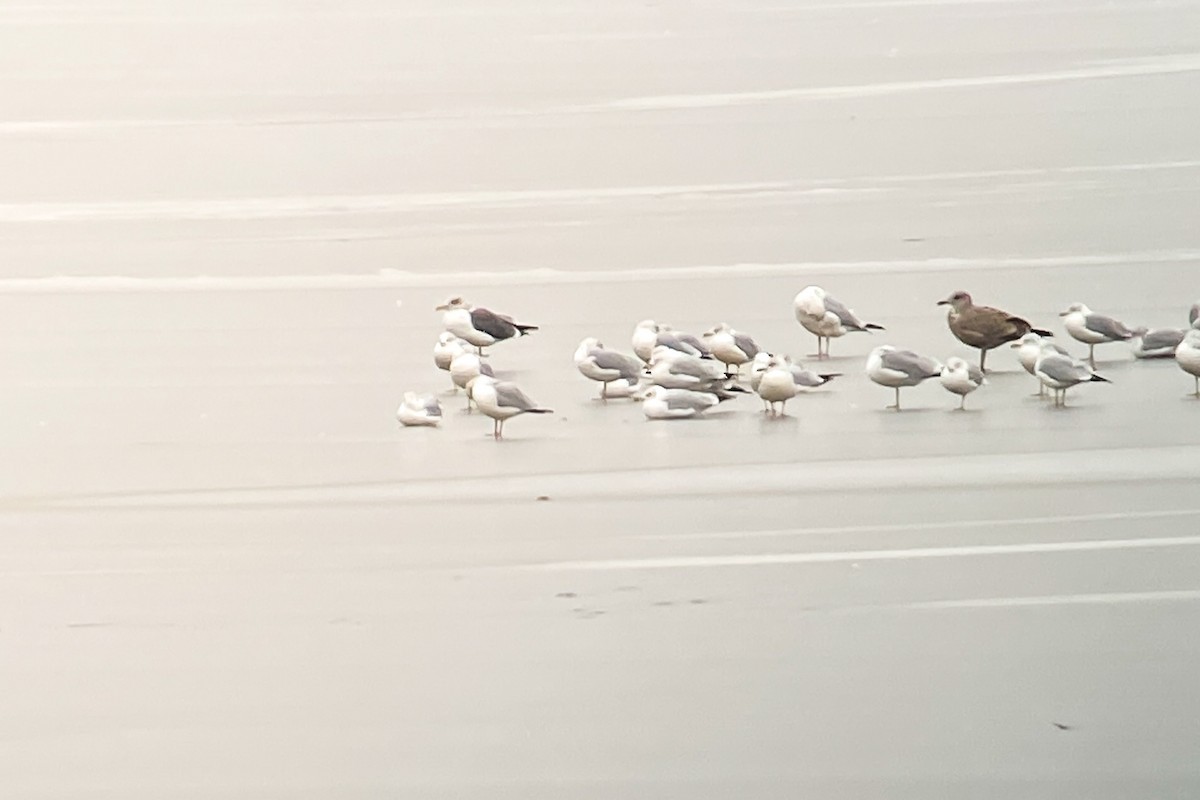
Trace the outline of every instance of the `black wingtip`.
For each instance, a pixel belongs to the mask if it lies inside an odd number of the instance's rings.
[[[514,325],[518,331],[518,335],[523,336],[527,335],[533,331],[539,330],[539,327],[534,325]]]
[[[536,408],[532,409],[529,409],[527,413],[542,414],[547,414],[554,413],[552,409],[542,408]]]
[[[1096,374],[1093,374],[1090,379],[1090,382],[1102,382],[1111,383],[1111,381]]]
[[[1052,337],[1054,336],[1053,332],[1047,330],[1035,328],[1031,327],[1029,331],[1043,337]]]
[[[830,373],[826,374],[817,374],[824,382],[828,382],[833,379],[839,377],[843,376],[843,373]]]
[[[867,330],[877,330],[882,331],[887,329],[882,326],[877,324],[871,323],[866,323],[863,327]]]

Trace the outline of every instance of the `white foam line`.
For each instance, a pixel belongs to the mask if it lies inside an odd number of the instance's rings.
[[[899,608],[909,610],[938,610],[1035,607],[1081,605],[1106,605],[1142,603],[1192,601],[1200,600],[1200,590],[1168,590],[1160,591],[1050,595],[1018,597],[1001,597],[955,600],[927,601],[872,607],[877,608]]]
[[[609,571],[771,566],[805,564],[976,557],[1002,555],[1015,555],[1200,546],[1200,536],[1133,539],[1068,541],[1019,544],[823,552],[805,552],[657,558],[551,562],[547,563],[520,565],[513,568],[524,571]]]
[[[1200,54],[1181,54],[1152,59],[1138,59],[1102,65],[1031,73],[965,77],[955,77],[848,85],[702,94],[666,95],[625,98],[604,103],[569,108],[580,113],[604,111],[646,111],[714,108],[788,101],[874,97],[940,90],[1028,85],[1113,78],[1176,74],[1200,71]]]
[[[1040,269],[1054,267],[1167,264],[1200,262],[1200,250],[1174,250],[1055,256],[1047,256],[762,263],[744,263],[667,267],[568,271],[549,268],[431,273],[385,270],[372,274],[150,277],[118,276],[60,276],[0,279],[0,294],[46,293],[240,291],[413,288],[599,284],[700,279],[736,280],[759,277],[787,277],[821,272],[843,274],[876,274],[904,272],[936,273],[978,269]]]
[[[913,523],[823,527],[743,531],[734,531],[664,535],[659,534],[633,537],[639,539],[677,541],[682,540],[779,538],[802,536],[947,530],[957,530],[1044,525],[1061,525],[1081,523],[1150,519],[1170,519],[1200,516],[1200,509],[1184,509],[1180,510],[1162,510],[1031,517],[941,521]]]

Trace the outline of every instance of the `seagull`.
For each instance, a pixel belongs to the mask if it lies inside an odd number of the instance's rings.
[[[824,373],[820,374],[791,361],[789,357],[784,355],[783,360],[792,374],[794,381],[798,389],[807,389],[820,387],[837,377],[841,377],[843,373]],[[769,367],[774,356],[765,352],[760,352],[752,362],[749,380],[751,390],[757,392],[762,375]]]
[[[887,407],[900,411],[900,387],[915,386],[927,379],[941,376],[942,366],[937,360],[905,350],[898,350],[891,345],[878,346],[869,354],[866,364],[866,371],[870,379],[878,384],[895,389],[896,405]]]
[[[1067,350],[1056,344],[1045,339],[1039,334],[1031,332],[1026,334],[1019,340],[1009,346],[1016,349],[1018,359],[1024,369],[1038,380],[1038,391],[1035,396],[1045,397],[1045,385],[1036,377],[1035,364],[1044,346],[1049,348],[1065,356],[1070,356]]]
[[[985,361],[987,352],[1004,344],[1018,339],[1031,331],[1042,336],[1053,336],[1049,331],[1034,329],[1026,320],[995,308],[975,305],[970,294],[961,290],[955,292],[946,299],[938,301],[937,305],[947,305],[951,307],[947,315],[948,326],[955,337],[965,344],[980,350],[979,370],[985,370]]]
[[[653,320],[644,320],[635,327],[632,339],[632,346],[635,354],[644,362],[649,363],[654,347],[663,346],[681,353],[700,357],[707,357],[711,355],[709,349],[701,340],[689,334],[673,331],[668,325],[660,325]]]
[[[460,297],[454,297],[434,309],[443,312],[443,323],[446,330],[476,347],[478,352],[482,355],[482,348],[492,345],[499,341],[526,335],[533,331],[538,330],[538,326],[517,324],[511,317],[493,312],[485,308],[475,307]]]
[[[649,364],[649,382],[667,389],[693,389],[708,390],[717,385],[721,385],[727,378],[717,362],[674,351],[663,345],[658,345],[652,352]]]
[[[1134,336],[1131,340],[1133,356],[1138,359],[1169,358],[1173,357],[1176,349],[1183,340],[1186,331],[1179,329],[1158,329],[1150,330],[1144,327],[1139,327],[1133,331]]]
[[[773,415],[786,415],[786,402],[794,397],[798,391],[793,375],[787,364],[782,358],[772,357],[769,362],[767,368],[760,374],[756,391],[760,397],[769,408],[769,412]],[[777,412],[775,407],[776,403],[780,404]]]
[[[396,413],[398,421],[404,426],[425,426],[434,427],[438,426],[442,418],[442,410],[439,402],[436,397],[429,395],[420,396],[413,392],[406,392],[402,402]]]
[[[670,389],[659,386],[652,386],[644,392],[643,412],[648,419],[681,419],[695,416],[717,405],[723,399],[716,394],[685,389]]]
[[[740,366],[753,360],[761,350],[757,343],[748,335],[737,331],[724,322],[703,334],[703,339],[714,357],[727,366],[727,375],[740,373]]]
[[[513,383],[496,380],[493,376],[481,375],[473,379],[471,391],[479,410],[494,421],[493,436],[497,440],[503,438],[502,430],[505,421],[511,417],[526,413],[539,414],[553,413],[551,409],[541,408]]]
[[[493,376],[492,368],[483,362],[479,355],[468,350],[455,357],[452,361],[449,370],[452,382],[457,387],[463,389],[467,392],[467,410],[470,411],[472,399],[469,387],[470,381],[481,374],[489,376]]]
[[[596,338],[590,336],[582,341],[575,352],[574,360],[579,372],[587,378],[601,383],[601,398],[607,399],[610,384],[614,382],[623,382],[618,391],[635,388],[639,383],[643,365],[639,359],[618,352],[606,350]]]
[[[1124,324],[1110,317],[1094,313],[1089,307],[1082,303],[1073,303],[1064,311],[1060,313],[1067,331],[1074,339],[1089,345],[1088,363],[1095,368],[1094,345],[1116,341],[1128,341],[1135,333]]]
[[[1091,382],[1110,382],[1097,374],[1088,363],[1057,351],[1044,343],[1035,365],[1035,374],[1043,384],[1054,390],[1054,407],[1066,407],[1066,390],[1080,383]]]
[[[439,335],[438,341],[433,350],[435,364],[439,370],[449,371],[451,362],[455,356],[467,351],[470,345],[465,341],[449,331],[445,331]]]
[[[1175,352],[1175,359],[1180,368],[1195,378],[1196,384],[1195,398],[1200,399],[1200,321],[1187,333]]]
[[[960,410],[965,410],[965,400],[967,395],[973,392],[986,382],[983,371],[961,358],[951,357],[947,361],[939,377],[943,387],[949,391],[960,396]]]
[[[818,351],[816,355],[817,359],[829,357],[829,340],[833,337],[840,337],[849,331],[885,330],[882,326],[872,323],[864,323],[855,315],[853,311],[826,293],[820,286],[807,286],[796,295],[793,302],[796,319],[805,329],[816,336],[818,340]]]

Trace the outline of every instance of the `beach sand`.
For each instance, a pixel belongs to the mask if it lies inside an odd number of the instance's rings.
[[[1200,403],[1174,362],[1134,362],[1123,344],[1097,348],[1104,383],[1075,388],[1064,411],[1030,396],[1037,386],[1005,349],[964,413],[936,381],[904,392],[905,412],[861,373],[867,351],[884,342],[936,356],[976,357],[951,337],[936,302],[957,288],[1062,333],[1056,313],[1075,300],[1146,326],[1180,326],[1200,291],[1200,148],[1195,141],[1200,4],[1075,2],[470,4],[369,2],[176,5],[120,0],[99,7],[36,3],[0,11],[0,173],[0,442],[0,782],[11,797],[991,798],[1187,797],[1198,793],[1200,566]],[[820,370],[845,374],[770,420],[748,396],[701,420],[653,424],[629,401],[600,402],[570,360],[584,335],[626,350],[634,323],[649,316],[697,332],[725,320],[774,350],[805,356],[816,344],[792,319],[791,296],[816,282],[888,331],[840,338]],[[490,363],[556,414],[510,421],[502,443],[450,393],[441,430],[399,429],[393,413],[404,391],[447,391],[430,353],[441,323],[433,307],[453,293],[542,326],[533,336],[493,347]]]

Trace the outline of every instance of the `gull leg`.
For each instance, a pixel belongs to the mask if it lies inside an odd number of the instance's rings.
[[[1195,397],[1200,398],[1200,376],[1196,376],[1195,380],[1196,386]]]
[[[986,357],[987,349],[980,349],[980,372],[986,372],[985,365],[984,367]]]
[[[1089,365],[1095,370],[1094,348],[1095,344],[1089,344]]]
[[[960,401],[960,405],[959,409],[961,410],[965,410],[965,402],[966,396],[965,394],[961,396]]]
[[[602,399],[607,400],[607,382],[602,382],[601,397]]]
[[[786,399],[780,403],[780,416],[786,416]]]
[[[894,387],[895,395],[895,404],[891,406],[888,406],[888,408],[898,411],[900,410],[900,387]]]
[[[1045,397],[1045,386],[1039,378],[1038,381],[1039,385],[1039,389],[1035,396],[1041,397]]]

